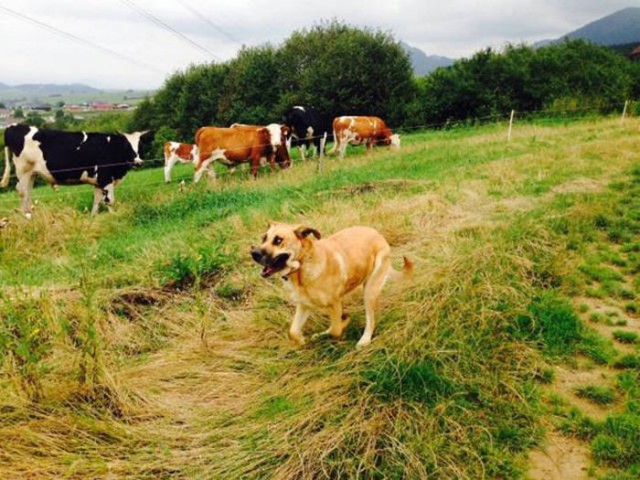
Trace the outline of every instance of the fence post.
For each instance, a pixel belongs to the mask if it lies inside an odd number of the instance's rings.
[[[625,101],[621,118],[621,124],[622,124],[626,116],[629,100],[625,100]]]
[[[511,111],[509,124],[508,133],[508,142],[510,142],[511,138],[512,128],[515,111],[513,108]]]

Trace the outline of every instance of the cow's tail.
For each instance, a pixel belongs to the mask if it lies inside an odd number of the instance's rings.
[[[10,157],[11,153],[9,148],[6,145],[4,149],[5,163],[5,167],[4,172],[2,178],[0,182],[0,188],[4,188],[8,187],[10,178],[11,170],[11,161]]]

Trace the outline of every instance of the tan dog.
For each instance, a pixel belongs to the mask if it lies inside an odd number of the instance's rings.
[[[317,309],[329,314],[331,322],[329,329],[325,333],[334,338],[340,338],[349,321],[348,315],[343,314],[343,297],[360,285],[364,285],[364,298],[366,317],[366,327],[357,347],[367,346],[371,341],[375,326],[374,312],[381,289],[389,276],[394,275],[410,277],[413,271],[413,263],[404,257],[404,272],[397,272],[391,267],[390,247],[382,235],[373,228],[362,226],[356,226],[342,230],[323,240],[316,229],[304,226],[271,222],[260,247],[251,247],[252,258],[264,267],[260,275],[266,278],[276,274],[280,275],[291,290],[292,298],[297,307],[290,329],[290,337],[300,345],[305,343],[302,329],[310,313]]]

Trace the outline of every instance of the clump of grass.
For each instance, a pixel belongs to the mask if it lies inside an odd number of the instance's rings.
[[[581,323],[568,300],[558,295],[554,290],[536,297],[528,307],[526,313],[517,317],[513,330],[517,337],[531,340],[539,343],[544,352],[550,355],[564,356],[573,353],[582,339],[581,328]]]
[[[640,338],[638,334],[634,332],[621,330],[616,330],[611,333],[615,339],[620,342],[630,344],[638,343]]]
[[[601,433],[596,436],[592,443],[592,453],[597,462],[607,465],[626,469],[640,462],[640,416],[631,414],[624,414],[609,417],[604,421],[600,428]]]
[[[582,338],[577,348],[578,351],[586,355],[599,364],[610,364],[616,356],[617,352],[611,340],[590,329],[584,329],[582,332]]]
[[[376,367],[362,371],[363,386],[369,392],[385,401],[391,401],[395,399],[400,399],[422,403],[426,405],[431,406],[444,399],[449,397],[459,390],[450,380],[445,377],[435,363],[427,359],[411,362],[403,361],[397,358],[391,357],[375,362]]]
[[[179,290],[187,289],[194,286],[197,288],[204,282],[212,282],[213,279],[221,275],[225,267],[229,265],[231,261],[231,256],[224,252],[218,244],[202,247],[194,252],[180,252],[166,260],[159,261],[156,267],[156,274],[159,278],[161,285],[168,288]]]
[[[604,405],[608,405],[615,401],[616,397],[615,391],[610,387],[599,385],[589,385],[576,388],[576,395],[597,404]]]
[[[47,317],[43,312],[43,300],[22,294],[17,298],[2,296],[0,331],[0,356],[3,360],[0,365],[4,371],[14,378],[19,389],[30,401],[37,402],[43,398],[43,375],[46,369],[44,362],[51,351],[52,347],[51,337],[52,333]]]
[[[626,354],[619,359],[612,365],[616,368],[625,369],[635,369],[640,370],[640,355],[632,354]]]

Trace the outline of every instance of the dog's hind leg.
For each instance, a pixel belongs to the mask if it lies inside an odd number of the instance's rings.
[[[358,349],[370,344],[375,327],[375,311],[377,307],[378,298],[391,269],[391,262],[389,256],[389,250],[378,253],[376,258],[374,268],[370,276],[364,284],[364,299],[366,319],[366,323],[364,332],[357,344]]]
[[[302,330],[306,321],[309,317],[310,311],[303,306],[298,303],[296,310],[289,332],[290,338],[295,342],[300,345],[304,345],[305,339],[303,335]]]

